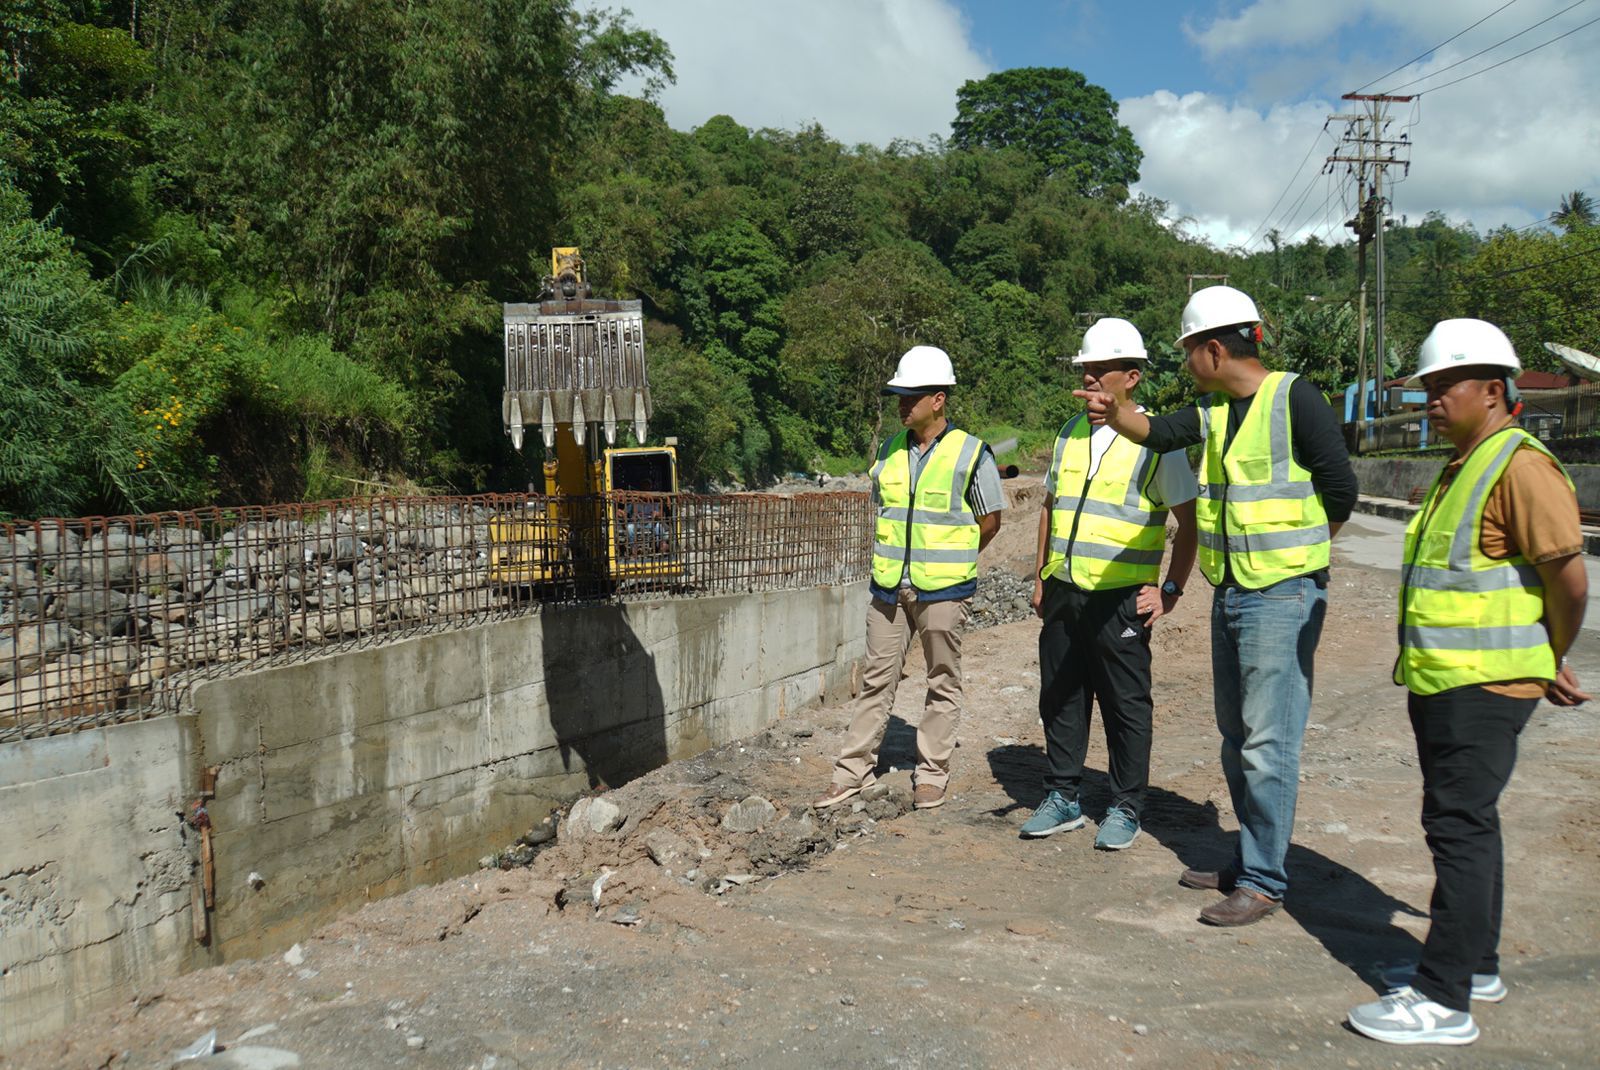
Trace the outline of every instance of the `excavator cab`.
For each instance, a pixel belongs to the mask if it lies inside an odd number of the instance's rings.
[[[544,495],[521,514],[501,516],[491,522],[491,578],[500,583],[522,585],[572,580],[586,585],[635,577],[668,578],[682,573],[678,517],[673,498],[679,490],[674,446],[646,446],[651,403],[644,353],[641,302],[593,298],[579,248],[559,247],[552,251],[551,267],[538,302],[503,305],[505,372],[501,422],[514,447],[521,452],[528,434],[536,428],[543,444],[542,483],[532,488]],[[631,431],[637,446],[618,445],[618,431]]]
[[[604,485],[611,510],[609,537],[611,575],[615,578],[672,575],[681,570],[681,540],[678,530],[676,467],[675,449],[669,447],[615,448],[605,451]]]

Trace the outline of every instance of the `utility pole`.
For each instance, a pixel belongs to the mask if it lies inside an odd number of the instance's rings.
[[[1354,172],[1357,201],[1357,215],[1344,225],[1357,235],[1358,315],[1358,351],[1356,415],[1358,453],[1364,438],[1367,409],[1365,390],[1367,375],[1366,351],[1367,333],[1367,277],[1366,273],[1367,247],[1372,235],[1370,204],[1368,200],[1365,113],[1329,115],[1329,121],[1344,121],[1347,125],[1340,146],[1354,146],[1355,156],[1351,163]],[[1326,163],[1326,173],[1331,173],[1337,161],[1331,156]]]
[[[1219,281],[1222,285],[1226,285],[1229,278],[1227,274],[1187,274],[1188,294],[1192,297],[1194,290],[1194,284],[1196,280]]]
[[[1359,341],[1358,346],[1358,449],[1365,423],[1366,345],[1366,246],[1373,242],[1376,283],[1374,322],[1374,377],[1377,382],[1377,416],[1385,415],[1388,405],[1383,390],[1386,351],[1385,332],[1385,270],[1382,239],[1387,222],[1387,204],[1383,189],[1388,167],[1401,166],[1408,174],[1410,145],[1407,133],[1396,139],[1387,138],[1387,104],[1410,102],[1414,96],[1346,93],[1341,99],[1362,103],[1366,107],[1355,114],[1330,116],[1347,123],[1340,149],[1326,159],[1329,173],[1336,163],[1345,162],[1354,174],[1359,204],[1356,218],[1345,224],[1358,234]]]

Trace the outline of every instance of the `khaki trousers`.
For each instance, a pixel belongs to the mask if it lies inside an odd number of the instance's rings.
[[[902,599],[893,604],[871,598],[866,617],[866,664],[855,714],[846,732],[832,780],[836,785],[865,786],[874,781],[879,749],[892,710],[907,651],[914,635],[921,635],[926,670],[927,694],[917,733],[917,763],[914,782],[943,788],[948,781],[950,760],[955,747],[962,693],[960,666],[961,630],[969,617],[970,599],[923,602]]]

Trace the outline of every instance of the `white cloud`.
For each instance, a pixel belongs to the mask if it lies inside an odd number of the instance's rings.
[[[1196,28],[1192,22],[1186,25],[1186,33],[1209,59],[1262,45],[1299,46],[1316,42],[1365,14],[1367,3],[1330,3],[1325,0],[1259,0],[1231,16],[1217,18],[1203,28]]]
[[[991,71],[971,45],[962,16],[950,0],[813,0],[803,6],[746,0],[626,0],[637,24],[661,34],[673,51],[677,83],[664,89],[659,100],[672,126],[686,130],[726,113],[745,126],[790,129],[815,121],[843,143],[884,145],[894,138],[926,139],[931,133],[947,136],[955,111],[956,91],[965,80],[982,78]]]
[[[1275,107],[1263,113],[1209,94],[1195,92],[1180,97],[1165,90],[1121,102],[1120,116],[1145,152],[1137,190],[1171,202],[1173,215],[1194,217],[1196,231],[1214,244],[1225,246],[1244,241],[1261,222],[1299,164],[1328,113],[1328,104],[1316,101]],[[1319,157],[1315,154],[1276,213],[1285,215],[1318,169]],[[1323,205],[1326,191],[1318,182],[1296,212],[1296,218]],[[1323,212],[1317,212],[1317,224],[1323,223]]]
[[[1503,0],[1414,0],[1400,5],[1388,0],[1254,0],[1232,15],[1220,16],[1201,26],[1189,19],[1185,33],[1209,59],[1246,51],[1276,48],[1324,48],[1333,33],[1374,21],[1423,41],[1418,48],[1400,49],[1413,52],[1434,45],[1482,20],[1482,25],[1460,40],[1476,42],[1469,51],[1492,44],[1568,6],[1572,0],[1526,0],[1502,12]],[[1526,39],[1537,42],[1537,30]]]
[[[1222,16],[1188,25],[1195,48],[1225,71],[1245,71],[1249,87],[1212,85],[1207,92],[1155,92],[1122,100],[1121,116],[1146,153],[1138,189],[1171,202],[1175,214],[1194,218],[1194,230],[1220,246],[1242,241],[1265,220],[1295,239],[1313,231],[1335,241],[1346,237],[1348,183],[1315,177],[1334,140],[1322,137],[1282,203],[1268,213],[1330,114],[1350,109],[1336,93],[1360,85],[1493,11],[1503,0],[1346,0],[1248,0]],[[659,32],[674,50],[678,84],[665,88],[660,100],[672,125],[686,130],[724,112],[749,127],[792,128],[814,120],[846,144],[947,134],[959,85],[991,70],[952,0],[609,0],[630,5],[636,23]],[[1423,95],[1413,140],[1411,177],[1394,192],[1394,211],[1416,218],[1432,208],[1483,228],[1529,222],[1551,210],[1564,192],[1600,186],[1600,69],[1584,57],[1600,37],[1599,25],[1461,85]],[[1571,0],[1522,0],[1404,74],[1383,81],[1386,88],[1453,63],[1557,11]],[[1437,85],[1539,43],[1594,16],[1583,7],[1433,81]],[[1409,108],[1395,107],[1396,131],[1411,115]]]
[[[1485,230],[1503,224],[1522,225],[1548,214],[1565,191],[1600,188],[1600,75],[1586,54],[1600,28],[1562,40],[1529,56],[1444,89],[1443,84],[1536,45],[1577,24],[1569,17],[1407,90],[1423,94],[1415,105],[1392,104],[1390,137],[1406,131],[1412,144],[1410,177],[1393,191],[1393,212],[1416,218],[1432,209]],[[1315,168],[1334,148],[1331,138],[1323,138],[1293,186],[1289,180],[1330,112],[1349,112],[1356,104],[1334,100],[1259,107],[1215,95],[1159,92],[1122,101],[1122,116],[1147,154],[1138,189],[1173,202],[1173,213],[1195,217],[1197,231],[1218,245],[1239,242],[1268,217],[1268,207],[1287,185],[1290,192],[1271,217],[1271,223],[1296,238],[1315,231],[1337,240],[1349,234],[1341,225],[1350,214]],[[1316,22],[1315,5],[1294,0],[1263,0],[1201,32],[1199,40],[1234,49],[1298,41]],[[1401,75],[1386,80],[1386,88],[1439,71],[1551,13],[1554,5],[1531,6],[1510,23],[1490,22]],[[1492,9],[1458,12],[1442,22],[1439,5],[1427,4],[1439,41]],[[1309,183],[1312,188],[1298,213],[1286,213]],[[1280,26],[1263,21],[1273,14],[1285,19]],[[1334,177],[1348,190],[1342,166]],[[1364,4],[1351,4],[1359,17]]]

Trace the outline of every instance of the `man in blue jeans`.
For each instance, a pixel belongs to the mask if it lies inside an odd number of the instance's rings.
[[[1227,897],[1200,910],[1200,921],[1219,926],[1249,925],[1278,910],[1289,885],[1285,864],[1297,803],[1300,751],[1311,702],[1314,659],[1324,620],[1331,540],[1354,506],[1358,490],[1336,417],[1313,385],[1293,374],[1271,372],[1259,361],[1260,318],[1252,299],[1234,288],[1218,285],[1195,292],[1184,309],[1179,344],[1185,351],[1187,369],[1210,400],[1163,416],[1149,417],[1102,391],[1081,391],[1092,422],[1105,424],[1158,455],[1204,442],[1197,510],[1201,571],[1213,585],[1212,644],[1215,713],[1221,738],[1221,762],[1240,830],[1232,863],[1219,870],[1184,870],[1180,884],[1223,892]]]

